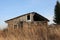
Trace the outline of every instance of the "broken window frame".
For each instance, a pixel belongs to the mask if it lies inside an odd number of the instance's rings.
[[[18,25],[19,28],[22,28],[23,26],[23,21],[20,21]]]
[[[17,25],[14,25],[14,29],[17,29]]]
[[[32,20],[30,19],[30,15],[31,14],[27,15],[27,20]]]

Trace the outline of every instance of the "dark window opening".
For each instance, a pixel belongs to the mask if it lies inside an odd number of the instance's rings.
[[[22,28],[23,26],[23,21],[20,21],[18,24],[18,28]]]
[[[27,20],[30,20],[30,15],[27,15]]]
[[[18,26],[20,29],[20,23],[19,21]]]
[[[20,25],[22,28],[23,26],[23,22],[21,20]]]
[[[18,28],[17,27],[17,25],[14,25],[14,29]]]

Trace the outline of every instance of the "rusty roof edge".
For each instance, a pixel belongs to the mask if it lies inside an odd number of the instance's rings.
[[[48,22],[49,20],[48,19],[41,15],[36,12],[32,12],[28,13],[17,17],[15,17],[14,18],[4,21],[7,22],[14,19],[24,16],[30,14],[37,14],[41,16],[47,20]]]
[[[30,14],[34,14],[32,13],[33,12],[29,13],[16,17],[13,18],[5,21],[6,22],[7,22],[14,19],[24,16]]]

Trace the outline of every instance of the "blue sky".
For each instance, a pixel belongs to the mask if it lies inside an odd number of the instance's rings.
[[[50,23],[52,23],[52,21],[54,14],[54,8],[57,0],[0,0],[0,25],[1,29],[3,25],[4,28],[6,24],[4,21],[15,17],[26,13],[33,12],[33,11],[38,13],[42,15],[50,20]]]

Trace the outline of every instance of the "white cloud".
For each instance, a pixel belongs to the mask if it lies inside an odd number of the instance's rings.
[[[53,16],[50,16],[46,18],[49,19],[49,23],[47,24],[53,24],[54,23],[53,20],[54,19]]]
[[[0,20],[0,30],[1,30],[7,27],[7,25],[4,21]]]

